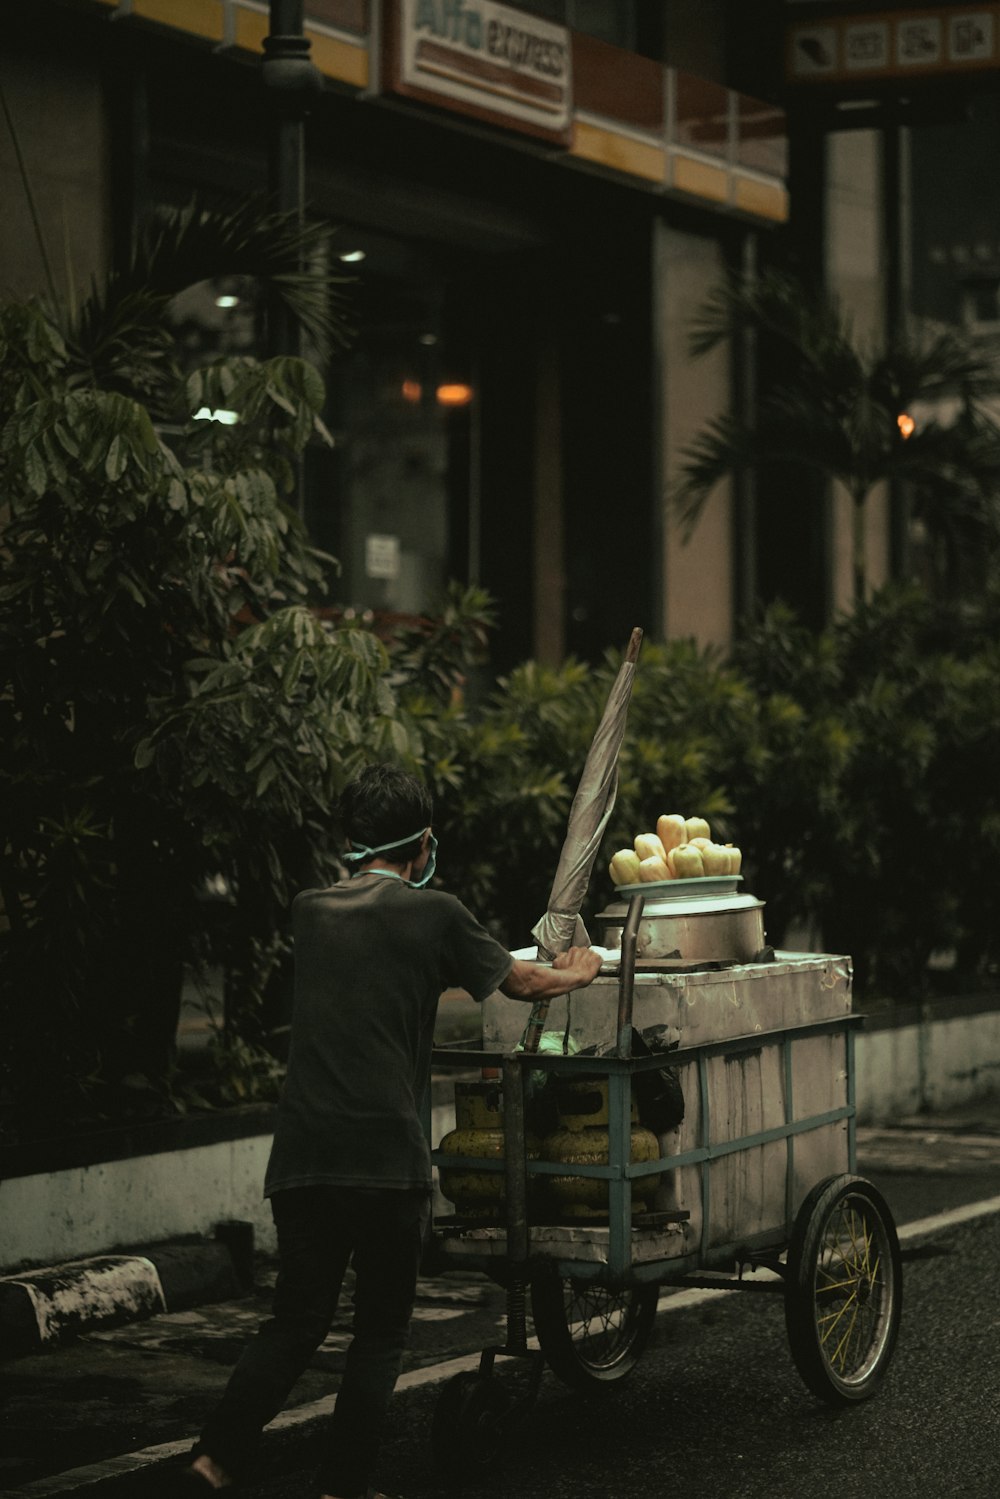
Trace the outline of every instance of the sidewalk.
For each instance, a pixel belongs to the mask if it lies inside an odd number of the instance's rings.
[[[0,1360],[0,1494],[10,1499],[50,1499],[62,1495],[141,1495],[152,1472],[186,1452],[205,1415],[223,1387],[244,1340],[267,1313],[276,1265],[268,1256],[255,1255],[252,1291],[241,1293],[235,1265],[230,1279],[220,1272],[221,1246],[202,1247],[201,1261],[213,1278],[201,1286],[178,1282],[175,1259],[173,1294],[186,1303],[112,1327],[82,1324],[77,1336],[55,1348]],[[901,1119],[892,1126],[859,1130],[859,1170],[889,1195],[895,1212],[911,1218],[1000,1194],[1000,1096],[941,1115]],[[421,1282],[405,1371],[410,1377],[504,1339],[504,1292],[480,1276],[451,1272]],[[349,1337],[350,1301],[346,1294],[332,1332],[297,1386],[287,1413],[269,1428],[265,1443],[265,1463],[292,1439],[301,1445],[332,1402]]]

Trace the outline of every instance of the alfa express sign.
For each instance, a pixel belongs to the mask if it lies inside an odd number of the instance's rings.
[[[491,0],[392,0],[386,15],[386,86],[393,92],[432,103],[560,143],[567,143],[572,117],[572,81],[570,36],[566,29]]]

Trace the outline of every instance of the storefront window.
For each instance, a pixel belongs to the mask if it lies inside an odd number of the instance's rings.
[[[991,185],[991,164],[1000,148],[1000,125],[980,120],[974,124],[921,125],[911,131],[910,143],[913,247],[912,252],[913,311],[924,321],[965,325],[970,331],[996,334],[999,317],[995,293],[1000,276],[1000,206]]]
[[[477,398],[467,356],[451,324],[446,273],[414,247],[365,234],[352,237],[346,229],[340,236],[362,258],[351,262],[358,272],[358,335],[350,351],[337,357],[329,373],[329,424],[334,440],[334,449],[313,452],[307,488],[306,521],[318,544],[338,557],[342,571],[331,580],[330,603],[340,609],[386,617],[421,615],[436,604],[452,572],[465,573],[468,559],[456,556],[456,532],[464,526],[469,500],[469,434]]]
[[[462,317],[449,290],[448,269],[405,242],[340,229],[337,236],[346,269],[358,275],[354,296],[357,337],[348,351],[335,354],[325,372],[328,397],[323,419],[333,439],[332,447],[317,438],[305,451],[304,517],[313,541],[340,564],[329,573],[326,604],[338,612],[376,616],[390,628],[394,617],[423,614],[436,605],[449,578],[475,572],[470,556],[471,435],[477,418],[477,398]],[[189,369],[227,355],[265,356],[266,347],[261,288],[249,278],[221,278],[196,284],[174,300],[173,317],[182,363]]]
[[[992,185],[993,163],[1000,145],[1000,124],[992,115],[992,102],[979,109],[970,105],[971,118],[961,122],[916,125],[909,131],[909,165],[911,309],[916,325],[932,332],[954,325],[991,353],[1000,334],[1000,206]],[[981,533],[964,519],[961,507],[945,510],[932,506],[912,520],[908,539],[910,567],[929,587],[955,595],[973,593],[983,586],[987,552]],[[960,402],[952,397],[914,415],[949,425],[961,419]],[[993,422],[1000,421],[1000,374],[994,395],[983,402]]]
[[[737,100],[737,161],[742,166],[783,180],[787,176],[788,164],[786,118],[783,112],[755,99],[741,94]]]
[[[217,358],[258,352],[263,335],[259,292],[255,283],[247,277],[220,277],[197,283],[181,292],[172,302],[171,315],[176,343],[183,367],[191,368]]]
[[[725,158],[729,155],[730,105],[729,91],[723,86],[680,71],[676,76],[675,130],[678,144],[703,154]]]

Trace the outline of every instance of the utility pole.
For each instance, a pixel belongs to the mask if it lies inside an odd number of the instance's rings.
[[[294,213],[299,223],[303,222],[305,206],[305,120],[311,99],[323,89],[323,78],[310,59],[310,43],[303,33],[303,0],[270,0],[269,16],[270,33],[263,42],[262,78],[271,100],[272,113],[268,170],[269,199],[279,212]],[[284,305],[272,296],[267,311],[269,355],[300,357],[302,345],[300,324]],[[304,505],[302,467],[300,462],[293,505],[301,515]]]

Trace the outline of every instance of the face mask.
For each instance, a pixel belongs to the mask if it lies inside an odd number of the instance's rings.
[[[374,847],[358,845],[342,855],[345,862],[350,863],[364,861],[377,855],[405,845],[412,842],[429,830],[424,828],[420,833]],[[423,888],[432,878],[436,868],[436,855],[438,844],[436,837],[430,832],[427,860],[421,877],[417,880],[406,880],[394,871],[379,869],[367,871],[381,873],[397,879],[414,889]]]

